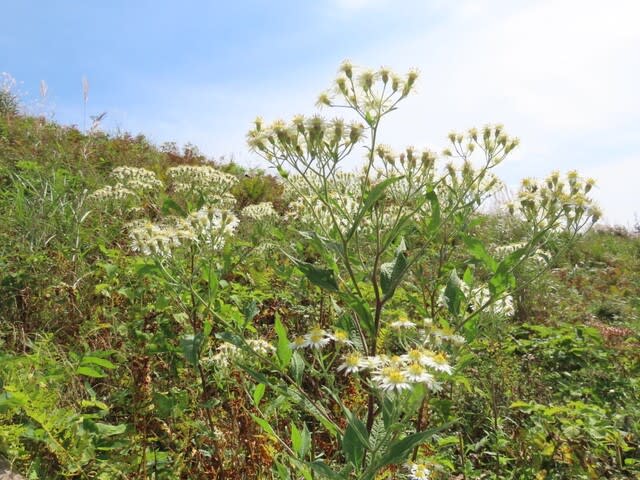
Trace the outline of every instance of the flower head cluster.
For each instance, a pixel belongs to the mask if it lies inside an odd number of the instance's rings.
[[[397,102],[407,96],[414,88],[418,75],[417,70],[412,70],[401,76],[384,67],[376,71],[357,68],[348,61],[344,61],[341,66],[333,87],[330,91],[321,94],[317,102],[319,106],[349,106],[355,109],[366,119],[368,123],[373,124],[379,119],[378,114],[384,113],[391,110]]]
[[[157,223],[138,221],[132,223],[127,226],[131,249],[146,256],[154,256],[164,258],[171,257],[174,249],[186,241],[191,240],[195,240],[195,235],[191,229],[179,224]]]
[[[171,257],[174,249],[187,242],[193,242],[206,245],[217,251],[224,246],[226,237],[233,234],[238,224],[238,219],[230,212],[210,207],[204,207],[185,218],[170,217],[163,223],[141,222],[133,222],[127,226],[132,250],[147,256]]]
[[[207,165],[182,165],[175,167],[169,168],[167,172],[173,191],[181,193],[201,195],[211,203],[215,200],[224,200],[229,201],[228,194],[230,190],[238,181],[236,177]]]
[[[114,168],[110,175],[117,183],[122,185],[131,190],[138,192],[144,193],[161,189],[163,187],[163,183],[156,177],[155,173],[143,168],[124,166]]]
[[[510,244],[497,246],[494,248],[495,256],[500,259],[504,259],[506,257],[510,254],[518,250],[526,247],[526,243],[514,243]],[[541,265],[545,265],[549,263],[551,257],[551,253],[547,251],[537,248],[532,253],[527,259]]]
[[[247,206],[242,210],[241,215],[242,217],[247,218],[255,222],[259,223],[272,221],[278,217],[278,214],[275,210],[270,202],[262,202],[257,204]]]
[[[331,177],[326,186],[328,198],[324,199],[316,192],[323,192],[324,188],[320,183],[308,178],[309,184],[301,175],[293,176],[288,179],[285,188],[285,196],[290,202],[287,218],[296,220],[308,226],[320,227],[322,231],[328,232],[337,227],[344,235],[351,228],[362,203],[361,183],[362,179],[353,173],[340,172]],[[361,232],[368,231],[371,225],[370,218],[362,218],[359,227]],[[330,201],[331,207],[326,206]],[[331,214],[330,208],[335,214]]]
[[[221,210],[215,207],[203,207],[199,210],[192,213],[182,222],[191,229],[197,239],[217,250],[221,249],[224,245],[226,237],[232,235],[237,227],[239,222],[238,218],[232,213],[226,210]]]
[[[358,123],[346,123],[340,119],[329,121],[317,115],[307,118],[298,114],[289,124],[279,119],[268,126],[264,126],[261,119],[256,119],[254,128],[249,132],[247,137],[250,148],[271,162],[280,167],[284,164],[291,164],[292,156],[295,156],[294,168],[300,169],[314,164],[325,165],[333,165],[350,153],[353,147],[363,138],[364,126]]]
[[[239,360],[247,360],[252,358],[245,353],[242,349],[228,342],[222,342],[218,347],[215,354],[210,357],[210,362],[214,364],[219,368],[228,368],[234,363]],[[265,340],[260,338],[256,339],[247,339],[247,346],[257,354],[263,356],[268,356],[273,355],[276,351],[275,347]]]
[[[332,331],[328,331],[319,326],[314,326],[304,335],[297,336],[290,345],[294,349],[310,348],[313,349],[321,349],[333,341],[338,345],[352,345],[353,343],[349,338],[349,333],[341,329],[337,328]]]
[[[108,185],[95,191],[89,195],[89,199],[100,202],[114,201],[119,202],[137,197],[136,193],[132,190],[118,183],[118,184],[112,186]]]
[[[511,214],[516,214],[537,228],[563,229],[571,231],[577,231],[596,222],[603,214],[588,195],[596,182],[592,179],[581,179],[576,172],[571,170],[563,180],[558,172],[554,172],[542,182],[529,178],[523,180],[516,201],[508,204],[507,208]]]
[[[445,354],[422,347],[416,347],[402,355],[396,356],[379,355],[366,357],[356,351],[350,352],[343,357],[343,362],[337,370],[349,374],[365,371],[369,371],[372,379],[381,390],[388,392],[398,392],[409,389],[416,384],[424,384],[429,388],[435,391],[440,390],[440,385],[436,380],[434,376],[436,372],[451,374],[452,368]]]

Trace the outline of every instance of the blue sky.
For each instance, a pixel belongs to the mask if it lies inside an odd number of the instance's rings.
[[[384,65],[400,71],[416,66],[421,72],[417,93],[390,118],[382,140],[398,148],[408,144],[442,150],[448,132],[499,121],[521,139],[521,149],[497,172],[512,188],[525,176],[543,176],[553,169],[576,169],[599,180],[595,194],[609,222],[633,225],[635,213],[640,215],[640,196],[636,184],[640,175],[640,39],[640,3],[635,0],[549,0],[527,1],[487,0],[428,0],[204,1],[45,1],[23,0],[3,5],[3,27],[0,31],[0,69],[16,78],[28,104],[62,123],[83,125],[82,76],[90,82],[87,116],[107,111],[104,129],[146,134],[153,142],[192,142],[211,157],[230,156],[247,165],[260,165],[244,146],[244,135],[256,114],[268,119],[313,112],[316,95],[329,86],[341,61],[348,58],[357,65],[376,67]],[[41,103],[38,92],[41,79],[48,84],[47,100]]]

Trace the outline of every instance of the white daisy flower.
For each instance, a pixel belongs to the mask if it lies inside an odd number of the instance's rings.
[[[403,371],[399,368],[395,366],[383,367],[378,373],[373,374],[373,380],[378,383],[379,387],[386,392],[392,392],[394,391],[399,392],[412,388],[409,380]]]
[[[344,362],[337,368],[338,372],[344,370],[345,375],[359,372],[362,368],[361,363],[363,359],[362,355],[358,352],[353,352],[343,357]]]
[[[429,480],[431,477],[431,470],[425,464],[421,463],[413,463],[413,462],[408,465],[410,470],[410,477],[408,477],[412,480]]]
[[[327,345],[331,340],[331,338],[325,330],[319,327],[314,327],[304,336],[309,346],[316,349],[320,349]]]

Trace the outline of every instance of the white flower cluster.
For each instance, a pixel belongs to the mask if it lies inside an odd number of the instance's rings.
[[[352,226],[358,212],[362,204],[361,197],[361,179],[356,175],[352,173],[339,172],[332,176],[328,186],[328,201],[332,207],[327,206],[325,202],[321,200],[316,192],[322,192],[323,188],[319,183],[310,185],[300,176],[290,177],[285,188],[285,197],[291,200],[287,218],[297,220],[306,225],[319,227],[325,232],[331,231],[334,227],[334,219],[341,233],[346,234]],[[360,230],[366,230],[369,226],[369,218],[363,218],[360,223]]]
[[[238,219],[232,213],[211,207],[204,207],[189,215],[186,219],[171,217],[167,222],[160,224],[149,222],[133,222],[127,226],[132,250],[148,256],[171,257],[174,249],[186,242],[193,242],[206,244],[216,250],[220,249],[224,246],[226,237],[233,234],[238,224]]]
[[[497,258],[502,259],[506,257],[510,254],[526,246],[525,243],[514,243],[512,244],[502,245],[494,248],[494,253]],[[539,264],[544,265],[548,264],[552,256],[550,252],[540,249],[536,249],[528,259]]]
[[[256,204],[247,206],[241,211],[241,216],[247,218],[256,222],[267,222],[275,219],[278,217],[278,213],[275,210],[270,202],[264,202]]]
[[[603,214],[588,195],[595,184],[594,179],[582,179],[575,170],[568,172],[564,180],[558,171],[551,173],[544,182],[529,178],[523,180],[515,202],[507,204],[508,211],[512,214],[517,214],[526,221],[540,228],[549,228],[554,231],[562,229],[578,231],[582,228],[599,220]]]
[[[201,209],[190,214],[184,222],[185,224],[189,226],[197,239],[212,247],[217,250],[221,249],[224,245],[226,236],[232,235],[237,227],[239,222],[238,218],[233,214],[228,211],[219,209],[214,207],[202,207]]]
[[[346,331],[337,328],[330,332],[318,326],[315,326],[306,334],[295,338],[291,344],[291,348],[296,349],[309,348],[320,349],[327,345],[332,341],[336,341],[336,344],[349,345],[353,345],[353,342],[349,339],[349,335]]]
[[[237,361],[245,358],[245,353],[239,347],[227,342],[223,342],[217,349],[215,354],[210,357],[210,361],[220,368],[226,369],[227,368]],[[247,344],[254,352],[262,356],[266,356],[273,355],[276,351],[275,347],[267,341],[263,339],[248,339]]]
[[[99,202],[116,201],[122,201],[128,199],[137,197],[136,193],[120,184],[113,185],[115,186],[108,185],[95,191],[89,195],[89,199]]]
[[[155,173],[143,168],[124,166],[114,168],[110,175],[118,184],[122,185],[131,190],[144,193],[161,189],[163,187],[163,183],[156,177]]]
[[[460,279],[458,286],[463,293],[466,300],[466,309],[474,312],[479,310],[485,306],[492,298],[491,293],[489,288],[485,286],[471,287]],[[484,311],[491,314],[508,318],[512,317],[515,313],[514,301],[512,296],[508,294],[502,294],[499,298],[495,299],[492,303],[484,308]],[[445,294],[444,286],[441,291],[438,303],[442,307],[446,308],[448,304],[448,299]]]
[[[181,193],[195,193],[203,196],[211,203],[214,199],[225,202],[230,202],[229,191],[238,181],[236,177],[232,175],[218,170],[208,165],[184,165],[170,168],[167,171],[173,191]]]
[[[381,355],[371,356],[363,356],[359,351],[354,351],[344,356],[342,364],[338,367],[338,371],[342,371],[346,374],[352,374],[364,371],[369,371],[372,379],[380,389],[386,392],[398,392],[409,389],[416,384],[423,384],[433,391],[438,391],[442,388],[432,373],[436,372],[451,374],[453,370],[445,354],[441,352],[436,352],[423,347],[416,347],[402,355],[396,356]]]
[[[137,221],[128,225],[127,228],[130,240],[130,246],[133,251],[138,252],[146,256],[171,257],[173,250],[178,247],[187,240],[195,240],[195,235],[189,228],[182,228],[178,225],[162,224],[155,224],[151,222]]]

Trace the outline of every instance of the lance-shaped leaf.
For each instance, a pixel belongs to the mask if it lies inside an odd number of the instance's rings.
[[[292,356],[292,349],[289,341],[287,337],[287,332],[285,327],[282,323],[278,315],[276,313],[275,327],[275,331],[278,338],[277,349],[276,351],[278,360],[281,368],[286,368],[289,364],[291,360]]]
[[[386,179],[378,184],[370,190],[365,199],[363,204],[355,216],[353,224],[345,238],[348,241],[355,233],[360,225],[360,223],[366,214],[373,208],[376,203],[383,195],[386,189],[392,184],[397,182],[403,178],[403,176]]]
[[[466,298],[460,287],[462,281],[458,278],[455,268],[451,272],[448,282],[445,288],[444,294],[447,307],[450,313],[457,317],[461,311],[462,301]]]
[[[498,265],[494,258],[489,255],[483,243],[479,240],[470,236],[465,236],[463,240],[470,254],[477,260],[483,263],[490,271],[495,273],[498,267]]]
[[[180,342],[183,352],[185,358],[192,366],[197,367],[199,361],[200,351],[202,346],[204,342],[204,335],[201,333],[194,335],[187,335],[182,338]]]
[[[287,255],[294,264],[305,276],[310,282],[319,287],[330,292],[338,292],[339,289],[334,270],[319,268],[309,263],[302,261],[291,256]]]
[[[516,282],[513,270],[515,266],[527,252],[527,248],[523,247],[511,253],[499,263],[494,274],[488,283],[491,294],[494,296],[500,295],[507,290],[515,288]]]
[[[385,263],[380,266],[380,283],[385,301],[392,297],[397,287],[401,281],[406,271],[408,263],[407,261],[406,246],[404,239],[402,239],[396,251],[395,257],[392,262]]]

